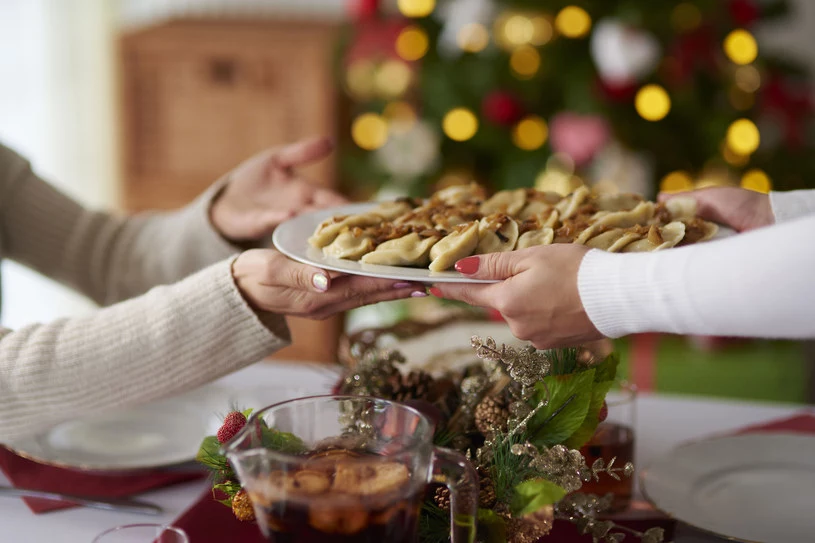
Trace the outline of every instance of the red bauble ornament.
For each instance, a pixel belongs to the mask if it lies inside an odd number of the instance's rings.
[[[364,20],[373,18],[378,14],[379,10],[380,0],[350,0],[353,14],[357,19]]]
[[[784,140],[787,145],[794,148],[801,148],[805,142],[805,123],[815,110],[811,97],[811,93],[807,85],[801,84],[797,85],[773,75],[763,87],[761,107],[763,111],[777,116],[782,124],[785,136]]]
[[[504,91],[494,91],[485,96],[482,103],[482,113],[487,120],[495,124],[506,126],[512,125],[520,119],[524,114],[522,106],[516,98],[509,93]]]
[[[636,81],[626,82],[608,82],[598,78],[596,82],[596,87],[602,96],[616,103],[624,103],[632,101],[639,87]]]
[[[760,15],[760,9],[753,0],[730,0],[728,4],[728,9],[735,24],[744,27],[749,27],[759,19]]]

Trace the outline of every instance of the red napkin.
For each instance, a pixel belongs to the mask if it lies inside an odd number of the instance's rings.
[[[106,474],[83,472],[41,464],[21,457],[0,446],[0,468],[13,485],[17,487],[90,496],[119,498],[141,493],[154,489],[197,479],[204,476],[202,472],[162,471],[150,471],[131,474]],[[32,498],[22,498],[30,509],[37,514],[76,506],[73,503]]]
[[[238,521],[234,516],[231,509],[215,501],[210,492],[206,492],[173,524],[187,532],[191,543],[205,543],[227,541],[234,541],[244,543],[264,543],[265,541],[255,523]],[[653,527],[662,527],[665,531],[665,541],[671,541],[677,522],[648,507],[649,509],[626,513],[614,518],[617,523],[642,532]],[[791,417],[747,427],[731,433],[737,434],[759,432],[788,432],[815,433],[815,414],[807,412]],[[579,534],[575,525],[567,521],[557,520],[549,536],[541,542],[554,541],[561,543],[591,543],[591,536]]]

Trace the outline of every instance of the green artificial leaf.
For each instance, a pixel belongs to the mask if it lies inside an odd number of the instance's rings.
[[[595,372],[594,382],[612,381],[616,378],[617,370],[619,363],[619,357],[615,354],[610,354],[600,363],[594,366]]]
[[[252,407],[243,411],[242,412],[242,413],[248,420],[253,411]]]
[[[262,445],[266,448],[288,454],[300,454],[306,451],[307,448],[301,439],[293,434],[285,432],[281,432],[274,429],[263,426],[261,427],[262,435]]]
[[[516,485],[512,501],[510,505],[514,517],[521,516],[533,513],[546,506],[559,502],[567,493],[565,489],[554,483],[545,479],[535,478]]]
[[[589,405],[585,419],[581,425],[563,444],[572,449],[578,449],[591,439],[595,432],[599,423],[598,415],[607,394],[615,381],[602,381],[593,383]]]
[[[477,541],[487,543],[504,543],[507,541],[506,530],[506,521],[494,511],[490,509],[486,509],[478,508],[478,514]]]
[[[229,467],[226,457],[220,454],[221,445],[216,436],[208,436],[203,440],[196,457],[197,461],[210,469],[217,470],[227,469]]]
[[[589,406],[592,396],[592,385],[594,378],[595,371],[593,368],[585,371],[568,375],[556,376],[547,376],[543,380],[548,387],[551,394],[550,402],[536,414],[529,423],[527,431],[531,442],[537,446],[551,446],[564,442],[581,427],[587,415]],[[536,387],[535,400],[540,401],[546,398],[546,389],[540,382]]]

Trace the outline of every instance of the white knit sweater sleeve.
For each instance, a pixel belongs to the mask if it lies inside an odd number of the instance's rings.
[[[815,190],[798,190],[796,191],[770,192],[769,196],[776,223],[784,222],[796,218],[810,214],[815,214]]]
[[[196,387],[262,359],[270,353],[288,344],[289,337],[284,320],[280,317],[266,319],[248,306],[234,284],[230,269],[232,260],[224,260],[172,285],[157,287],[143,295],[99,310],[87,316],[62,319],[46,324],[34,324],[14,331],[0,328],[0,443],[39,432],[57,423],[82,415],[121,406],[143,403]]]
[[[581,299],[588,316],[601,333],[612,338],[643,332],[798,339],[815,338],[815,214],[719,240],[654,253],[616,254],[595,250],[586,254],[579,269],[578,286]]]

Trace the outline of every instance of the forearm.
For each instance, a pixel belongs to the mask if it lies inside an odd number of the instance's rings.
[[[229,261],[222,261],[172,286],[156,288],[144,295],[99,311],[87,317],[61,320],[45,325],[32,325],[14,332],[0,329],[0,442],[35,433],[61,421],[97,410],[145,402],[196,387],[259,360],[288,343],[288,333],[283,317],[264,316],[264,324],[242,298],[231,277]]]
[[[785,222],[793,219],[811,214],[815,214],[815,190],[796,190],[798,191],[776,192],[771,192],[769,196],[771,205],[776,223]]]
[[[812,237],[815,227],[815,214],[807,217],[713,242],[653,253],[623,255],[592,251],[586,255],[580,267],[578,282],[581,299],[589,317],[601,333],[611,337],[643,332],[800,339],[815,338],[815,248]]]
[[[101,304],[106,305],[141,294],[156,285],[172,283],[208,265],[234,254],[238,250],[222,239],[209,223],[208,216],[209,201],[217,185],[191,205],[176,212],[147,214],[130,217],[118,217],[111,214],[88,210],[35,175],[25,160],[0,145],[0,219],[5,255],[83,293]]]

